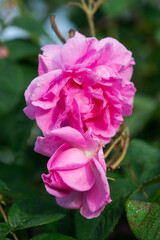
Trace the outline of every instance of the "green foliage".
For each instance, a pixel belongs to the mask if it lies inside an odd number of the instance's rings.
[[[25,199],[24,201],[22,200],[17,203],[16,203],[10,208],[8,216],[9,223],[11,227],[17,230],[23,229],[31,227],[50,223],[56,221],[57,221],[64,217],[64,215],[63,211],[59,212],[59,208],[53,204],[51,204],[48,202],[43,201],[40,199]]]
[[[159,166],[160,158],[160,151],[157,149],[151,146],[140,140],[132,140],[129,147],[127,154],[127,155],[123,164],[131,164],[132,167],[135,173],[139,183],[142,184],[146,183],[156,176],[158,176],[160,172],[160,164]]]
[[[154,204],[147,202],[132,201],[128,201],[126,204],[126,208],[127,216],[130,226],[136,237],[141,240],[150,240],[154,239],[155,240],[159,240],[160,238],[160,217],[159,219],[160,213],[160,206],[156,204]]]
[[[158,190],[152,194],[149,199],[150,202],[159,204],[160,206],[160,190]]]
[[[151,118],[152,117],[154,112],[158,105],[158,104],[153,98],[146,96],[140,95],[136,95],[134,101],[133,112],[132,116],[126,118],[125,121],[127,122],[132,136],[134,136],[138,133],[143,130],[145,126]]]
[[[9,112],[10,111],[17,105],[21,95],[23,91],[22,77],[22,73],[20,68],[19,68],[17,64],[16,64],[12,61],[8,59],[5,59],[0,61],[0,73],[1,71],[0,78],[0,116]]]
[[[42,234],[40,235],[39,235],[31,239],[32,240],[47,240],[45,239],[50,240],[77,240],[74,238],[70,237],[60,234]]]
[[[16,39],[5,42],[7,47],[8,47],[9,53],[10,58],[16,60],[23,59],[27,57],[34,56],[35,54],[38,55],[40,51],[40,47],[38,45],[31,41],[22,39]],[[18,49],[17,47],[18,45]]]
[[[1,237],[5,237],[10,231],[10,227],[6,224],[4,223],[0,223],[0,240],[1,238]]]
[[[9,190],[8,185],[7,187],[6,183],[4,183],[1,179],[0,182],[0,193],[2,193]]]
[[[126,178],[125,172],[118,171],[118,173],[110,174],[110,176],[114,177],[116,180],[116,182],[110,182],[111,196],[112,202],[105,207],[105,209],[98,218],[93,219],[89,220],[85,219],[78,213],[77,212],[75,220],[76,228],[76,235],[79,240],[89,240],[87,239],[96,240],[101,240],[106,239],[111,232],[112,232],[120,217],[123,212],[125,205],[126,200],[128,200],[132,193],[137,189],[137,185],[130,179]],[[118,190],[121,189],[121,191]]]
[[[22,16],[20,17],[15,19],[12,23],[12,25],[19,27],[27,31],[31,34],[31,36],[35,37],[39,37],[41,35],[47,35],[44,29],[40,23],[39,25],[39,21],[37,21],[34,17],[33,19],[30,15],[29,17],[27,16]]]
[[[129,9],[133,6],[138,3],[138,0],[129,0],[131,1],[125,0],[120,0],[122,1],[116,0],[112,0],[108,2],[102,5],[104,6],[101,7],[102,11],[103,11],[108,14],[112,16],[118,16],[122,14],[124,14],[125,11],[129,11],[127,10]]]

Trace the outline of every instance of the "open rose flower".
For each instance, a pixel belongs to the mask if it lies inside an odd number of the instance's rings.
[[[42,129],[43,133],[48,132],[61,127],[68,126],[75,128],[79,131],[84,132],[91,127],[92,129],[92,138],[100,140],[102,144],[108,143],[118,130],[123,120],[123,116],[127,116],[131,114],[135,89],[133,84],[130,80],[132,75],[134,60],[131,52],[126,49],[123,45],[113,38],[105,38],[99,41],[95,38],[87,38],[77,32],[74,37],[68,40],[64,46],[54,45],[48,45],[42,48],[43,54],[39,56],[39,76],[32,81],[25,93],[27,107],[23,110],[27,116],[32,119],[36,119],[38,126]]]
[[[45,184],[46,190],[52,195],[56,196],[56,200],[59,205],[65,208],[76,209],[80,208],[80,212],[84,217],[89,218],[97,217],[108,203],[111,201],[109,187],[106,176],[106,167],[103,155],[102,148],[97,141],[94,141],[90,136],[89,130],[83,135],[76,130],[70,127],[65,127],[51,131],[49,135],[45,135],[45,137],[38,137],[35,147],[35,150],[40,153],[51,157],[49,160],[47,165],[49,173],[47,175],[43,174],[42,178]]]

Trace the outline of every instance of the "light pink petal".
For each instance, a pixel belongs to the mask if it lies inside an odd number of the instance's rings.
[[[57,97],[51,93],[50,92],[47,96],[40,99],[32,102],[32,103],[35,107],[39,107],[45,110],[47,109],[54,108],[56,105],[59,99],[59,97]]]
[[[92,129],[90,128],[84,133],[84,137],[86,142],[86,152],[90,153],[94,153],[98,150],[96,149],[99,149],[100,145],[99,141],[94,140],[91,136],[92,136]]]
[[[91,169],[89,164],[86,164],[86,165],[80,168],[72,170],[62,171],[58,171],[59,174],[64,182],[70,187],[75,190],[80,191],[86,191],[90,189],[94,184],[95,180],[94,175]]]
[[[95,38],[86,38],[79,36],[80,37],[75,37],[68,39],[65,45],[63,46],[62,51],[62,60],[64,64],[69,65],[80,64],[84,62],[85,60],[88,64],[93,59],[96,52],[96,51],[92,46],[93,43],[97,41]]]
[[[71,148],[64,151],[55,158],[51,169],[49,170],[61,170],[59,171],[68,170],[66,171],[75,169],[80,168],[87,164],[89,160],[84,154],[82,151],[77,148]],[[64,175],[66,173],[65,171]]]
[[[54,108],[52,108],[49,110],[45,110],[38,108],[36,112],[36,120],[38,125],[44,133],[45,132],[50,132],[54,129],[60,128],[65,120],[67,120],[67,115],[69,111],[70,105],[66,105],[65,98],[66,97],[61,97],[60,99]]]
[[[62,74],[62,70],[54,70],[56,71],[49,72],[45,74],[34,79],[30,84],[25,92],[25,97],[27,104],[30,104],[32,100],[33,101],[38,100],[40,98],[47,92],[49,88],[52,83],[58,80],[58,79]]]
[[[39,75],[42,75],[50,71],[57,69],[62,69],[61,53],[61,49],[62,47],[58,45],[50,44],[52,45],[47,45],[42,48],[41,50],[43,51],[43,55],[40,54],[39,57],[39,65],[38,69]]]
[[[86,200],[89,210],[93,213],[97,211],[101,208],[102,208],[111,201],[110,196],[110,192],[109,185],[107,180],[106,173],[98,161],[97,161],[93,158],[91,162],[92,170],[94,174],[95,178],[95,183],[91,189],[86,193]]]
[[[50,134],[58,138],[67,143],[71,144],[71,146],[76,147],[82,148],[86,148],[86,145],[85,140],[81,133],[75,129],[71,127],[67,126],[69,127],[64,127],[57,129],[53,130]]]
[[[43,174],[42,173],[42,177],[43,181],[45,184],[46,191],[50,194],[55,196],[58,197],[66,197],[70,195],[71,194],[71,190],[65,189],[65,187],[62,189],[54,186],[52,182],[50,174],[47,175]]]
[[[122,106],[123,114],[124,116],[128,116],[132,113],[133,103],[134,97],[136,90],[133,83],[131,82],[127,83],[126,84],[122,91],[123,101]]]
[[[90,211],[87,205],[88,204],[83,204],[80,210],[81,215],[88,219],[90,219],[98,217],[104,209],[104,205],[103,207],[98,209],[97,211],[93,212]]]
[[[131,66],[133,65],[129,66],[123,70],[123,68],[120,72],[119,70],[119,75],[122,77],[123,81],[126,81],[124,82],[129,81],[130,81],[131,78],[133,73],[133,66]]]
[[[106,163],[104,157],[104,155],[103,150],[102,145],[98,152],[98,160],[102,167],[105,172],[106,172]]]
[[[23,110],[27,117],[33,120],[34,118],[35,120],[35,116],[36,110],[35,106],[31,105],[28,106],[23,109]]]
[[[54,163],[55,159],[65,151],[71,148],[71,146],[69,144],[62,142],[62,145],[57,149],[56,150],[53,154],[49,160],[47,164],[48,171],[49,171],[53,170],[54,166]],[[53,143],[54,145],[54,142]]]
[[[63,140],[55,137],[54,135],[48,135],[45,137],[37,137],[37,139],[35,144],[34,151],[41,154],[45,156],[51,157],[56,150],[62,145],[64,144]]]
[[[57,204],[61,206],[62,207],[72,209],[79,209],[81,207],[83,198],[83,194],[82,192],[78,192],[73,190],[71,194],[67,197],[61,198],[56,197],[56,200]]]
[[[127,67],[131,64],[129,63],[133,63],[132,53],[125,48],[124,45],[123,45],[115,39],[111,38],[108,37],[101,40],[99,42],[97,46],[97,48],[100,54],[100,56],[99,60],[97,64],[99,65],[101,64],[105,64],[105,63],[109,66],[118,71],[121,70],[122,66],[126,66]],[[123,58],[123,62],[122,60]]]

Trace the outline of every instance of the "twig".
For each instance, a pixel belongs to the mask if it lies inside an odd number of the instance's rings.
[[[127,136],[124,147],[120,156],[118,159],[119,160],[115,160],[117,161],[111,165],[110,168],[111,169],[113,170],[117,168],[120,164],[124,158],[127,152],[127,151],[129,144],[129,136]]]
[[[106,158],[111,152],[115,146],[122,138],[121,134],[118,138],[116,138],[107,150],[104,155],[104,158]]]
[[[60,40],[64,43],[66,43],[66,41],[64,37],[63,37],[59,31],[55,21],[56,16],[51,16],[50,19],[52,27],[54,31]]]
[[[7,225],[8,223],[8,219],[6,215],[4,210],[3,209],[2,205],[0,203],[0,211],[3,217],[3,218],[6,223]],[[11,231],[10,232],[10,233],[13,237],[15,240],[19,240],[18,239],[16,235],[13,230]]]
[[[105,0],[100,0],[94,3],[94,7],[92,11],[92,12],[94,15],[100,6],[101,5],[105,2],[107,1]]]
[[[76,32],[72,29],[70,29],[69,32],[69,38],[70,38],[74,37],[75,33]]]
[[[4,211],[2,206],[0,204],[0,211],[3,217],[4,221],[8,224],[8,220],[6,215]]]
[[[116,150],[111,159],[107,161],[106,166],[108,167],[113,163],[116,158],[118,154],[120,149],[118,145],[116,149]]]
[[[69,5],[73,5],[78,7],[82,9],[83,11],[84,9],[81,3],[76,2],[72,2],[72,1],[66,4]]]
[[[139,185],[139,182],[137,178],[133,169],[130,164],[126,165],[126,167],[127,167],[130,174],[134,182],[138,185]],[[149,198],[147,194],[144,190],[145,189],[141,188],[139,190],[144,196],[147,201],[149,201]]]

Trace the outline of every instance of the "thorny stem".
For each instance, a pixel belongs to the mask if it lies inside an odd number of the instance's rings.
[[[64,43],[66,43],[66,40],[65,39],[61,34],[58,29],[57,24],[56,26],[56,21],[55,20],[56,16],[51,16],[50,19],[52,27],[54,31],[60,40]]]
[[[6,215],[4,210],[3,209],[2,205],[0,203],[0,211],[2,215],[4,220],[6,223],[7,225],[8,223],[8,219]],[[12,235],[15,240],[19,240],[18,239],[16,235],[13,230],[9,233]]]

